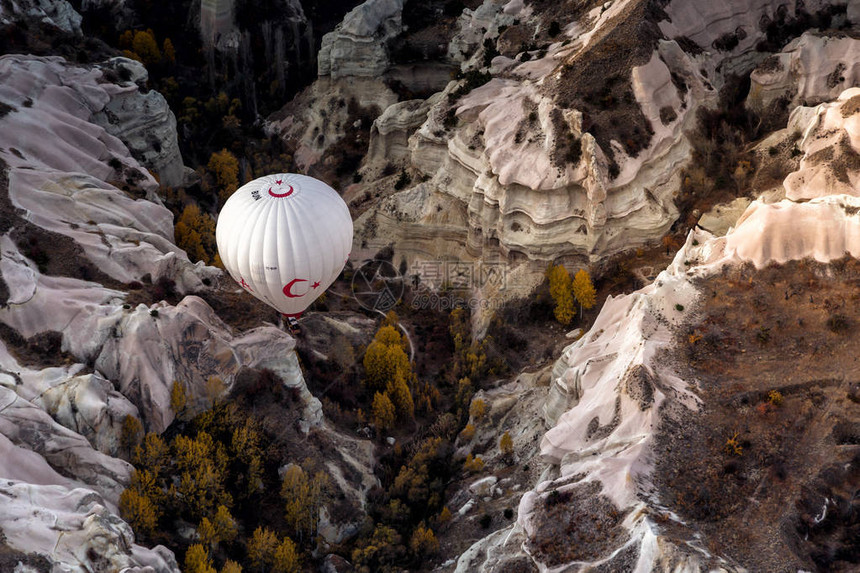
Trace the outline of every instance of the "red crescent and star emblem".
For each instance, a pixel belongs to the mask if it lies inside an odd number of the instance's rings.
[[[292,280],[284,286],[283,291],[284,295],[289,298],[297,298],[303,296],[308,293],[296,294],[292,292],[293,288],[296,283],[305,282],[309,281],[306,279],[299,279],[297,278]],[[311,289],[318,289],[321,283],[318,281],[314,281],[311,285]]]
[[[277,198],[282,198],[290,196],[294,192],[294,188],[288,184],[286,187],[286,191],[280,192],[276,192],[273,187],[269,187],[268,192],[270,196]],[[283,185],[282,187],[283,180],[278,178],[275,182],[278,187],[278,191],[283,191]]]
[[[253,292],[253,291],[250,286],[250,285],[247,284],[243,277],[240,276],[240,285],[244,288],[251,292]]]
[[[305,295],[303,294],[293,294],[292,289],[295,284],[301,282],[307,282],[307,279],[299,279],[297,278],[292,280],[284,286],[283,291],[284,295],[289,298],[295,298],[300,297]]]

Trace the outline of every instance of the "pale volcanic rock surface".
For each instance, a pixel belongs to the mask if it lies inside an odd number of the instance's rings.
[[[860,166],[860,88],[852,88],[842,93],[839,98],[843,105],[822,104],[814,108],[799,107],[793,110],[789,125],[802,136],[797,145],[804,153],[800,163],[800,169],[787,177],[784,183],[787,198],[797,201],[836,194],[860,195],[860,176],[857,171]]]
[[[0,448],[7,454],[0,463],[4,503],[0,509],[0,526],[9,556],[64,571],[120,570],[174,573],[179,570],[171,553],[162,547],[146,549],[134,544],[131,529],[116,515],[119,495],[129,482],[132,466],[119,458],[121,427],[127,415],[141,419],[146,430],[162,432],[175,417],[168,400],[174,380],[185,382],[192,412],[206,406],[214,392],[228,391],[241,368],[269,368],[282,379],[299,400],[298,429],[323,426],[321,406],[306,388],[290,336],[272,325],[235,334],[199,296],[185,296],[175,306],[162,301],[149,304],[127,304],[132,282],[173,284],[177,293],[204,292],[223,275],[215,268],[193,263],[173,242],[173,215],[157,199],[157,182],[133,155],[133,141],[153,136],[145,125],[175,142],[175,125],[159,94],[141,94],[135,82],[147,79],[143,67],[121,59],[91,69],[69,64],[59,57],[0,56],[0,100],[8,107],[0,119],[0,158],[4,165],[4,206],[0,259],[4,298],[0,318],[6,331],[0,358]],[[114,84],[106,78],[123,68],[130,79]],[[222,388],[207,382],[212,376],[223,380]],[[65,366],[36,366],[54,360]]]
[[[67,0],[11,0],[0,5],[0,23],[13,23],[19,20],[32,18],[51,24],[67,32],[81,34],[81,16]]]
[[[402,31],[401,15],[403,7],[403,0],[368,0],[346,14],[341,24],[323,37],[318,57],[318,72],[320,76],[330,76],[334,79],[341,77],[377,77],[388,69],[387,41]]]
[[[94,114],[94,122],[103,127],[111,134],[122,140],[135,158],[158,175],[160,183],[167,186],[182,186],[192,169],[184,167],[178,144],[176,119],[163,95],[154,90],[144,91],[141,87],[148,83],[148,72],[140,62],[122,57],[115,57],[102,65],[102,70],[109,70],[121,76],[127,73],[129,80],[105,86],[111,98],[104,108]]]
[[[1,558],[10,571],[21,561],[26,562],[36,556],[48,570],[81,573],[94,570],[123,571],[131,573],[180,573],[173,553],[161,545],[148,549],[135,544],[132,529],[106,507],[103,500],[91,490],[58,485],[31,483],[0,479],[0,493],[4,500],[2,511],[4,540],[11,559],[6,561],[7,555]],[[31,569],[13,569],[25,571]]]
[[[271,368],[290,384],[297,387],[307,408],[306,422],[317,426],[321,421],[320,403],[307,392],[293,351],[295,342],[275,327],[261,327],[236,338],[205,301],[195,296],[187,296],[175,307],[163,302],[129,308],[123,302],[125,294],[93,283],[71,278],[45,276],[14,249],[7,237],[3,237],[3,258],[0,267],[10,291],[9,305],[0,311],[0,320],[27,338],[42,332],[60,332],[64,349],[81,361],[93,363],[97,371],[117,385],[119,391],[137,405],[147,430],[161,432],[170,424],[174,414],[170,408],[170,390],[174,380],[181,380],[185,383],[195,409],[202,408],[207,400],[205,386],[210,376],[218,376],[229,386],[241,367]],[[113,431],[118,432],[119,419]]]
[[[401,163],[411,157],[408,140],[410,135],[423,124],[430,108],[440,97],[434,96],[426,100],[408,100],[388,106],[382,114],[374,120],[370,133],[370,139],[367,156],[365,161],[366,166],[383,167],[389,162]]]
[[[703,230],[693,230],[669,267],[649,286],[629,295],[608,298],[592,328],[564,351],[552,371],[552,381],[543,411],[549,430],[541,441],[541,454],[556,464],[520,502],[518,523],[503,534],[496,532],[461,557],[459,570],[490,571],[501,562],[519,557],[524,548],[539,567],[556,568],[566,563],[558,555],[576,556],[576,566],[628,567],[637,571],[661,570],[670,565],[676,571],[705,571],[717,566],[729,571],[744,571],[745,563],[735,563],[729,555],[709,550],[709,539],[689,546],[668,535],[652,514],[665,509],[651,481],[656,455],[657,428],[681,411],[696,411],[704,406],[695,380],[688,380],[667,356],[679,339],[678,332],[711,294],[706,281],[752,264],[755,269],[810,258],[825,264],[860,253],[860,201],[852,194],[827,194],[810,181],[811,192],[773,203],[755,200],[725,237],[716,237]],[[860,113],[855,98],[859,90],[851,88],[837,98],[793,119],[806,118],[800,127],[808,141],[850,140]],[[569,535],[585,535],[596,522],[604,523],[600,543],[554,551],[548,547],[564,547]],[[832,171],[833,164],[815,157],[817,148],[804,145],[803,171],[813,164]],[[566,534],[549,523],[550,517],[571,519]],[[610,509],[618,516],[608,526],[603,519]],[[682,519],[669,511],[661,518],[682,523]],[[847,172],[856,178],[860,165],[851,164]],[[797,171],[788,177],[786,185],[796,180]]]
[[[633,68],[631,79],[635,95],[655,133],[651,146],[634,158],[618,154],[621,173],[610,178],[606,153],[582,127],[582,114],[575,110],[560,110],[543,85],[557,72],[557,66],[578,49],[583,51],[596,31],[613,17],[622,18],[623,10],[614,5],[609,15],[596,14],[569,46],[559,42],[551,45],[544,58],[521,63],[499,57],[492,61],[494,70],[498,63],[505,71],[488,83],[471,91],[454,104],[458,126],[442,125],[448,98],[439,99],[429,110],[426,122],[410,137],[411,164],[426,177],[436,201],[467,210],[469,223],[459,231],[467,252],[489,258],[514,252],[536,262],[567,255],[597,259],[664,233],[677,214],[670,198],[677,184],[677,171],[689,158],[689,145],[682,134],[693,123],[695,105],[714,97],[697,72],[697,65],[672,42],[663,43],[647,65]],[[466,11],[458,22],[461,28],[456,38],[469,37],[484,29],[469,45],[480,45],[484,38],[493,38],[499,26],[509,25],[513,14],[529,17],[530,11],[513,6],[503,11],[500,3],[486,2],[474,12]],[[387,220],[391,207],[384,203],[376,227],[379,245],[401,236],[396,246],[406,255],[434,250],[420,235],[396,229],[400,225],[411,227],[411,221]],[[573,146],[580,147],[581,162],[559,162],[558,155],[571,137]],[[672,73],[680,73],[688,85],[687,96],[680,95],[671,79]],[[662,109],[673,109],[674,119],[665,125],[660,119]],[[492,23],[476,26],[478,15]],[[457,86],[453,83],[442,94],[451,94]]]
[[[536,268],[560,257],[598,265],[619,252],[660,239],[679,216],[674,204],[681,172],[689,163],[692,147],[685,134],[696,127],[696,110],[717,104],[717,93],[729,75],[748,72],[768,56],[757,49],[770,25],[794,25],[810,14],[833,12],[834,27],[844,23],[843,2],[813,2],[801,7],[781,7],[768,0],[715,4],[673,1],[653,10],[644,10],[641,2],[621,1],[581,9],[580,17],[540,49],[528,49],[528,59],[518,53],[546,27],[529,3],[487,0],[474,9],[465,9],[455,22],[456,30],[448,43],[447,60],[461,65],[463,73],[492,72],[492,80],[461,95],[457,91],[464,79],[448,85],[436,100],[399,102],[382,112],[371,132],[370,147],[361,171],[364,180],[350,189],[350,197],[361,198],[363,190],[382,198],[358,218],[355,251],[372,252],[390,243],[411,264],[430,253],[468,261],[510,258]],[[605,134],[608,125],[600,124],[601,137],[590,134],[584,112],[563,99],[561,92],[575,89],[558,83],[567,70],[579,68],[608,49],[605,38],[612,34],[615,42],[629,42],[632,30],[649,35],[635,40],[654,47],[649,57],[630,61],[615,81],[628,82],[634,101],[623,100],[634,115],[640,112],[647,142],[641,150],[630,151],[628,135]],[[291,128],[280,133],[298,144],[300,163],[305,170],[324,157],[321,142],[344,133],[324,133],[336,121],[308,117],[315,114],[294,107]],[[424,210],[399,208],[414,202],[415,192],[401,189],[402,198],[395,198],[378,170],[388,149],[393,165],[402,166],[402,137],[408,137],[411,157],[404,166],[426,200]],[[830,40],[821,58],[836,61],[853,39]],[[502,54],[485,62],[485,45],[497,45]],[[637,28],[625,28],[625,22],[634,17],[646,20]],[[851,85],[850,60],[839,86]],[[618,116],[609,125],[629,124],[631,117]],[[624,46],[616,50],[646,53],[637,46]],[[600,83],[603,78],[581,77],[585,83]],[[415,125],[426,108],[426,121],[416,129]],[[447,214],[432,212],[443,204]],[[627,96],[613,94],[616,103]],[[313,99],[301,100],[313,107]]]
[[[203,277],[213,277],[212,271],[191,264],[172,242],[172,214],[158,202],[132,198],[109,183],[131,177],[133,185],[145,192],[148,199],[155,199],[157,184],[150,174],[132,157],[122,141],[94,123],[94,116],[104,112],[118,98],[127,102],[129,91],[140,94],[134,83],[117,85],[102,81],[102,71],[67,65],[57,57],[3,56],[0,60],[0,99],[15,110],[1,118],[0,156],[9,166],[9,195],[13,205],[26,211],[26,219],[41,227],[71,237],[102,272],[122,282],[141,280],[147,273],[154,281],[171,269],[181,292],[201,289]],[[146,114],[134,117],[133,139],[141,137],[140,125],[146,122]],[[165,105],[152,108],[156,124],[162,122]],[[182,262],[177,269],[172,259],[179,257]],[[112,131],[116,131],[121,123],[114,123]],[[171,139],[177,140],[174,128]]]
[[[749,103],[757,109],[765,109],[775,101],[781,99],[787,99],[790,106],[803,105],[808,106],[833,99],[845,90],[860,83],[860,40],[849,36],[839,37],[829,37],[807,32],[800,37],[790,42],[781,52],[770,57],[752,72]]]

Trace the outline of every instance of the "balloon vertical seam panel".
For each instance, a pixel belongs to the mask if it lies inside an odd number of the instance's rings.
[[[284,230],[279,232],[279,237],[288,237],[287,243],[279,242],[278,247],[279,273],[282,307],[287,309],[289,314],[303,311],[312,302],[307,297],[310,285],[304,285],[305,293],[294,298],[289,297],[293,291],[289,286],[295,280],[309,281],[310,277],[304,276],[310,273],[305,260],[308,255],[308,248],[300,231],[301,226],[296,223],[294,215],[296,205],[305,195],[304,193],[295,198],[279,203],[278,210],[285,223]]]
[[[261,292],[261,282],[254,273],[253,262],[255,258],[255,247],[259,241],[259,237],[264,231],[264,226],[261,227],[261,222],[265,217],[268,211],[267,205],[263,203],[252,207],[252,212],[247,219],[247,224],[242,226],[237,243],[237,268],[241,276],[251,287],[251,294],[257,298],[266,302],[265,293]]]
[[[283,245],[289,249],[292,254],[291,261],[291,268],[285,270],[286,275],[282,274],[285,283],[290,280],[304,278],[308,281],[308,277],[303,276],[308,275],[310,271],[308,260],[310,252],[305,238],[300,231],[301,227],[298,215],[295,209],[295,202],[290,202],[290,208],[284,209],[287,216],[289,235],[290,238],[289,245]],[[296,301],[295,307],[300,307],[300,301]],[[296,198],[297,200],[306,194],[303,194]],[[303,303],[305,295],[302,295],[301,297]],[[298,310],[304,310],[302,307]]]
[[[317,235],[321,232],[325,234],[324,240],[333,247],[324,251],[326,259],[323,279],[327,289],[340,273],[343,263],[340,253],[342,246],[338,236],[338,231],[341,226],[337,203],[344,203],[334,190],[327,189],[320,203],[323,223],[318,230]]]
[[[261,250],[261,287],[265,289],[265,293],[270,301],[280,301],[279,290],[277,286],[278,280],[273,281],[270,268],[278,269],[277,253],[279,242],[279,233],[278,222],[279,210],[277,202],[268,201],[264,224],[257,239],[258,245]]]
[[[335,193],[333,197],[329,197],[330,224],[328,229],[330,233],[330,239],[335,246],[335,251],[333,255],[336,259],[330,272],[330,283],[334,281],[340,273],[351,250],[353,232],[351,219],[348,208],[341,197]]]
[[[311,280],[321,282],[317,290],[328,288],[327,279],[331,272],[329,249],[325,248],[330,241],[327,241],[325,237],[320,237],[320,231],[324,231],[328,223],[325,219],[324,214],[321,216],[315,216],[313,205],[307,201],[297,201],[295,211],[301,220],[309,222],[308,228],[314,239],[314,245],[318,245],[324,247],[316,251],[317,257],[311,257],[309,261],[313,276]],[[319,206],[323,207],[322,199]]]
[[[237,206],[241,200],[237,193],[229,197],[219,215],[216,226],[216,241],[221,259],[222,263],[234,279],[238,282],[240,278],[238,275],[237,245],[237,241],[228,239],[235,234],[240,225],[239,219],[242,212]]]

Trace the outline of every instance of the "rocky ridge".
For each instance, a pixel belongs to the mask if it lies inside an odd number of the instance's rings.
[[[507,261],[523,267],[521,296],[533,286],[548,261],[561,259],[599,266],[618,252],[662,238],[679,215],[674,203],[682,169],[689,165],[692,149],[687,133],[696,128],[696,111],[714,105],[727,77],[748,72],[766,60],[771,43],[778,49],[782,36],[817,18],[835,28],[846,25],[847,11],[844,1],[782,6],[767,0],[714,4],[666,1],[657,7],[630,0],[576,8],[556,36],[549,36],[547,20],[535,4],[489,0],[457,17],[447,41],[447,60],[460,66],[462,76],[429,99],[390,103],[378,98],[373,103],[379,108],[361,170],[362,181],[346,191],[358,211],[355,252],[371,254],[390,243],[410,265],[434,257],[473,261]],[[272,126],[296,147],[302,169],[312,169],[349,130],[324,130],[326,125],[347,124],[348,116],[315,111],[321,98],[299,96],[300,105],[284,109],[287,118]],[[797,98],[829,98],[851,84],[853,69],[849,56],[844,73],[835,71],[854,39],[821,39],[827,47],[814,48],[811,32],[789,46],[779,59],[801,51],[836,78],[828,88],[826,77],[804,82]],[[369,2],[354,10],[365,17],[361,44],[373,45],[379,60],[367,65],[377,73],[390,66],[390,53],[378,48],[390,40],[396,17]],[[338,70],[326,56],[320,58],[320,85],[329,89],[334,78],[365,78],[365,72],[346,64]],[[782,80],[760,73],[761,79],[773,88],[753,87],[762,106],[778,97]],[[412,178],[403,190],[395,187],[397,169],[404,169]],[[328,41],[357,42],[356,36],[335,31]],[[366,192],[381,199],[363,203]],[[629,52],[629,58],[614,57],[618,50]]]
[[[340,77],[375,77],[386,71],[389,65],[386,43],[402,31],[401,14],[403,7],[403,0],[368,0],[348,13],[334,31],[324,35],[318,56],[318,72],[320,76],[329,76],[333,79]]]
[[[7,24],[26,19],[37,19],[57,27],[65,31],[77,34],[81,34],[80,26],[82,17],[67,0],[13,0],[0,5],[0,23]]]
[[[731,548],[715,553],[710,539],[677,538],[668,524],[685,520],[665,508],[670,498],[653,483],[658,431],[681,412],[705,408],[700,396],[704,390],[697,380],[686,379],[678,364],[666,359],[666,351],[678,344],[679,334],[710,295],[708,280],[736,272],[747,264],[757,269],[807,258],[826,264],[858,253],[857,166],[852,166],[849,186],[830,194],[826,181],[842,169],[840,160],[815,154],[819,145],[835,147],[844,139],[852,142],[844,152],[854,157],[858,150],[860,87],[844,91],[836,101],[813,108],[798,107],[782,137],[804,134],[799,143],[804,167],[786,178],[786,188],[811,169],[831,176],[804,180],[803,195],[770,202],[762,199],[753,202],[726,236],[715,236],[701,229],[692,232],[672,263],[652,284],[630,295],[608,299],[590,332],[568,347],[554,367],[544,414],[549,430],[541,441],[541,454],[554,463],[555,470],[544,476],[534,489],[522,497],[517,524],[481,542],[459,560],[457,571],[492,571],[525,553],[540,567],[595,567],[641,571],[658,570],[699,571],[717,569],[730,571],[775,567],[775,563],[736,562]],[[572,536],[584,542],[600,523],[602,541],[572,545],[570,551],[550,549],[568,543]],[[784,555],[785,565],[813,567],[806,556]],[[560,520],[567,530],[560,530],[546,520]]]
[[[296,429],[306,433],[312,428],[339,444],[345,455],[330,464],[332,475],[361,473],[361,483],[349,484],[345,495],[357,504],[374,482],[369,470],[370,453],[359,441],[341,436],[326,426],[319,401],[307,390],[294,349],[295,341],[275,325],[264,325],[239,333],[223,321],[203,298],[230,296],[236,285],[220,285],[221,271],[192,262],[173,242],[173,215],[158,199],[158,183],[134,155],[134,141],[176,141],[175,125],[160,96],[140,95],[136,81],[146,80],[143,67],[120,58],[89,69],[69,64],[59,57],[0,56],[0,160],[3,164],[0,269],[2,289],[0,363],[0,447],[8,454],[0,465],[0,487],[9,502],[2,509],[3,560],[68,571],[112,570],[174,572],[179,570],[171,552],[160,546],[150,550],[135,544],[132,529],[117,516],[118,497],[129,482],[132,466],[120,458],[122,425],[127,415],[139,419],[147,431],[161,432],[171,423],[170,390],[176,379],[186,385],[191,413],[205,408],[219,394],[229,391],[241,370],[270,369],[284,384],[297,403]],[[346,525],[335,520],[325,532],[335,543]],[[165,156],[146,156],[155,166]],[[43,519],[18,519],[36,512]],[[177,147],[166,157],[179,158]],[[224,383],[213,387],[213,376]]]

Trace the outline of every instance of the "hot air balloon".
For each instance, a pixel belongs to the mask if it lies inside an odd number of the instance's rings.
[[[291,323],[334,282],[347,261],[352,246],[353,226],[347,206],[337,192],[319,180],[299,174],[266,175],[242,186],[227,200],[219,215],[216,230],[216,242],[222,263],[234,280],[247,291],[291,319]]]

